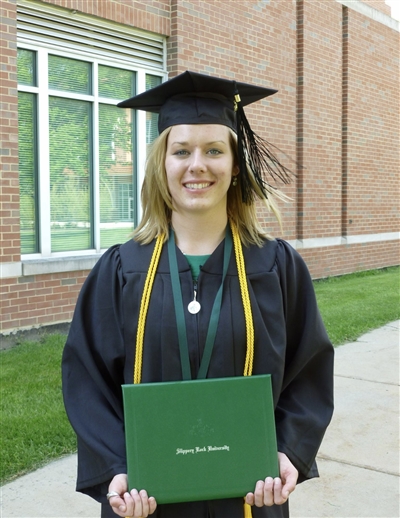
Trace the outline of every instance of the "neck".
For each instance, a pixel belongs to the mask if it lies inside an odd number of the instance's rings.
[[[224,238],[228,219],[226,216],[217,220],[206,216],[200,217],[182,217],[177,213],[173,211],[172,218],[172,224],[175,234],[175,240],[177,245],[182,252],[189,255],[209,255],[214,251]]]

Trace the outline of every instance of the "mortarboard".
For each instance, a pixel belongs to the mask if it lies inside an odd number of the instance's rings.
[[[138,109],[159,114],[158,127],[160,133],[169,127],[181,124],[219,124],[227,126],[237,133],[239,162],[243,201],[248,204],[255,200],[255,192],[248,176],[247,165],[251,168],[252,172],[264,198],[268,198],[268,191],[275,188],[266,182],[265,175],[269,174],[274,180],[278,179],[289,184],[291,172],[281,164],[272,151],[273,145],[264,140],[252,131],[242,107],[277,93],[277,90],[221,78],[206,75],[187,71],[147,91],[119,103],[118,107]]]

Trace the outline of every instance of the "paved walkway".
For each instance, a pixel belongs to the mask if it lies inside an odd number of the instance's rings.
[[[335,387],[336,407],[333,420],[327,432],[318,456],[320,478],[299,485],[291,498],[291,518],[298,518],[400,518],[399,475],[399,320],[360,337],[357,342],[344,345],[336,349],[335,373]],[[98,504],[87,497],[75,492],[76,456],[69,456],[14,481],[1,488],[2,497],[1,518],[98,518],[100,514]]]

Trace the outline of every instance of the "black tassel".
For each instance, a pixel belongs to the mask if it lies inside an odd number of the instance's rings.
[[[290,183],[292,178],[295,174],[280,162],[272,150],[280,151],[277,147],[262,138],[252,130],[244,112],[237,89],[235,95],[236,116],[240,177],[242,192],[242,198],[244,203],[249,204],[253,203],[256,197],[268,199],[269,193],[278,188],[265,180],[268,176],[275,182]],[[247,166],[248,164],[253,173],[256,182],[262,195],[255,191],[249,177]]]

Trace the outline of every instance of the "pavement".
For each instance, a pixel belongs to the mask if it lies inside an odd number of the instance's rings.
[[[320,478],[300,484],[290,498],[291,518],[298,518],[396,518],[400,518],[399,471],[399,321],[395,321],[362,336],[355,342],[336,347],[335,370],[335,413],[318,455]],[[53,462],[0,488],[1,492],[1,518],[100,518],[100,506],[88,497],[75,492],[76,455],[72,455]]]

